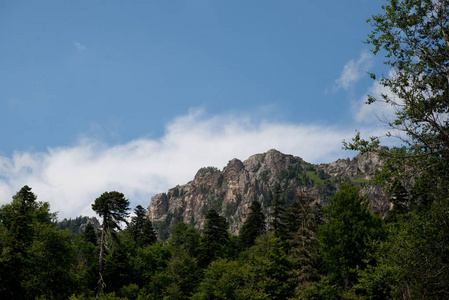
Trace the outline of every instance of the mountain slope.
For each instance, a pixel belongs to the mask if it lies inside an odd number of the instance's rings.
[[[362,194],[369,195],[371,205],[373,210],[381,215],[385,214],[389,208],[387,197],[379,187],[367,185],[368,181],[373,178],[374,172],[382,166],[381,160],[373,154],[359,155],[352,159],[341,160],[328,164],[313,165],[296,156],[283,154],[276,150],[271,150],[265,153],[253,155],[243,162],[237,159],[232,159],[222,171],[213,167],[209,167],[200,169],[193,180],[184,185],[172,188],[166,193],[158,194],[152,197],[148,210],[149,217],[154,223],[159,235],[163,239],[167,238],[172,225],[178,221],[194,224],[198,228],[202,228],[204,224],[204,215],[210,209],[214,209],[226,217],[230,225],[230,232],[236,234],[242,226],[252,200],[260,201],[265,215],[269,218],[275,184],[280,183],[283,190],[283,195],[287,208],[300,191],[315,197],[320,204],[325,205],[344,180],[362,186]]]

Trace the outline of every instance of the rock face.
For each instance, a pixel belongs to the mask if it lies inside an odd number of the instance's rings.
[[[372,210],[383,216],[389,209],[387,197],[380,187],[367,185],[368,181],[373,178],[374,172],[382,167],[382,161],[374,154],[359,155],[352,159],[341,160],[328,164],[312,165],[298,157],[283,154],[275,150],[271,150],[265,153],[253,155],[243,162],[237,159],[232,159],[222,171],[213,167],[202,168],[197,173],[193,181],[181,186],[177,186],[164,193],[158,194],[152,197],[148,210],[149,217],[153,222],[161,238],[167,238],[171,227],[176,221],[182,221],[193,224],[198,228],[204,227],[204,216],[209,209],[214,209],[220,214],[226,217],[230,225],[229,229],[231,233],[237,234],[247,216],[248,208],[253,200],[259,201],[269,222],[270,208],[272,206],[274,186],[279,183],[283,189],[282,197],[288,207],[296,195],[301,191],[316,198],[316,201],[323,205],[327,203],[343,181],[348,181],[361,186],[361,193],[369,196]]]

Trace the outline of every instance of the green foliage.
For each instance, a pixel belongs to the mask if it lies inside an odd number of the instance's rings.
[[[83,233],[82,232],[82,237],[85,242],[94,244],[92,245],[97,245],[98,241],[98,239],[97,234],[93,225],[91,224],[93,223],[87,223],[87,224]]]
[[[167,274],[165,285],[165,293],[169,299],[188,299],[193,294],[201,279],[202,271],[198,266],[197,259],[193,257],[185,250],[175,250],[172,255],[164,272]]]
[[[238,260],[219,259],[212,262],[205,271],[204,277],[192,299],[286,299],[291,295],[292,289],[291,285],[287,282],[289,264],[282,246],[282,242],[272,234],[264,234],[256,239],[256,244],[252,247],[243,252]]]
[[[13,198],[12,202],[0,207],[0,299],[294,299],[446,299],[449,294],[449,121],[449,2],[441,0],[389,0],[382,13],[372,18],[373,31],[367,42],[374,46],[373,53],[386,53],[386,63],[395,70],[387,77],[380,77],[380,83],[390,91],[377,99],[370,97],[367,103],[384,102],[396,109],[396,116],[387,123],[392,131],[401,132],[402,147],[381,148],[378,136],[364,141],[358,132],[351,143],[344,143],[347,148],[363,152],[376,151],[386,158],[383,169],[377,174],[376,183],[384,185],[394,207],[387,216],[385,226],[380,218],[370,213],[366,197],[360,197],[358,188],[344,183],[324,210],[324,219],[313,198],[302,193],[296,196],[297,185],[329,190],[323,197],[327,200],[344,178],[329,178],[323,167],[299,162],[280,174],[274,191],[257,182],[254,188],[261,202],[254,201],[239,236],[229,236],[227,220],[216,212],[222,210],[223,199],[200,187],[208,200],[206,221],[202,235],[195,228],[184,223],[178,210],[168,213],[166,219],[155,226],[165,243],[157,242],[152,224],[145,215],[145,209],[138,205],[127,229],[122,233],[120,224],[127,221],[129,201],[119,192],[103,193],[91,207],[102,218],[101,237],[87,217],[65,220],[56,226],[56,214],[50,212],[49,203],[39,202],[29,186],[24,186]],[[266,233],[262,206],[271,208],[270,233]],[[226,217],[233,215],[242,198],[238,194],[236,204],[226,207]],[[362,177],[346,180],[358,185],[369,184]],[[200,171],[214,174],[220,170],[208,167]],[[173,196],[182,197],[184,191],[176,189]],[[269,169],[260,174],[264,180],[269,177]],[[225,183],[222,176],[217,179],[219,188]],[[369,173],[371,167],[368,162],[363,168]],[[260,172],[260,163],[251,171]]]
[[[79,216],[74,219],[68,218],[70,219],[65,219],[62,221],[56,223],[59,228],[63,230],[66,229],[70,230],[73,234],[82,234],[84,231],[87,224],[91,224],[92,226],[93,221],[95,224],[99,224],[95,217],[94,218],[83,216]]]
[[[240,231],[239,240],[240,247],[243,249],[253,245],[256,238],[265,232],[266,228],[265,217],[262,211],[262,208],[260,203],[254,200],[249,208],[249,213],[247,218],[244,222]]]
[[[192,226],[190,226],[183,222],[179,222],[173,229],[173,233],[168,240],[168,246],[171,252],[173,253],[178,251],[182,252],[186,252],[189,256],[195,257],[198,255],[197,250],[199,248],[201,236],[199,232]]]
[[[374,241],[384,238],[385,234],[380,217],[374,215],[370,212],[366,203],[366,198],[359,196],[359,188],[350,186],[349,184],[343,184],[341,190],[335,194],[328,205],[324,210],[324,214],[328,221],[320,228],[320,238],[323,245],[321,252],[327,269],[333,280],[342,286],[347,290],[357,281],[357,269],[364,269],[367,265],[372,264],[372,255],[374,251]]]
[[[229,239],[229,235],[227,231],[228,227],[228,223],[226,219],[218,214],[215,210],[209,210],[205,216],[206,222],[203,230],[203,234],[201,239],[200,254],[201,252],[200,263],[201,266],[207,266],[215,257],[219,257],[223,252],[223,248],[227,243]]]
[[[68,232],[58,230],[54,225],[55,214],[50,213],[48,203],[36,201],[37,197],[28,186],[24,186],[13,198],[12,203],[1,206],[0,211],[0,299],[34,299],[40,297],[51,299],[67,298],[70,294],[75,292],[79,287],[79,279],[71,267],[75,259],[75,253]]]
[[[27,270],[26,280],[22,281],[22,286],[28,295],[33,295],[42,297],[48,299],[57,299],[68,298],[71,294],[79,289],[79,279],[72,269],[76,254],[71,242],[71,233],[67,231],[62,231],[49,224],[39,223],[35,225],[36,233],[34,240],[29,250],[29,256],[28,258],[30,263]]]
[[[432,194],[434,190],[448,182],[447,162],[449,158],[449,123],[447,119],[449,108],[449,22],[448,14],[449,6],[448,1],[414,0],[392,0],[383,7],[383,12],[368,20],[374,28],[366,43],[373,45],[373,53],[385,53],[386,57],[385,63],[393,68],[394,74],[387,77],[382,76],[379,81],[391,93],[383,94],[378,98],[370,97],[367,103],[382,102],[393,107],[396,112],[395,118],[386,122],[392,132],[388,136],[399,136],[403,147],[394,148],[387,152],[383,151],[378,147],[380,143],[378,137],[372,137],[370,141],[362,140],[358,132],[352,143],[346,144],[349,149],[364,151],[378,151],[389,158],[383,176],[384,180],[388,174],[391,179],[382,181],[389,188],[398,176],[407,181],[414,176],[418,182],[424,175],[427,181],[427,195]]]
[[[309,196],[304,193],[297,194],[297,199],[289,210],[290,220],[290,230],[291,238],[288,243],[290,249],[289,254],[289,259],[292,265],[289,274],[289,281],[293,283],[296,287],[295,293],[299,296],[303,291],[307,287],[320,278],[318,270],[320,257],[319,250],[321,245],[316,231],[321,222],[321,208],[317,205],[313,204],[314,198]]]
[[[170,253],[167,248],[164,246],[159,242],[152,245],[136,249],[136,254],[130,257],[130,263],[133,273],[133,282],[146,289],[149,292],[159,291],[162,288],[157,284],[163,284],[155,280],[158,277],[158,273],[162,273],[168,263],[170,257]]]
[[[210,167],[205,167],[201,168],[198,172],[205,172],[210,173],[214,174],[212,173],[217,173],[221,171],[219,169],[215,167],[209,166]]]
[[[127,222],[126,217],[128,216],[129,202],[122,193],[115,191],[110,192],[106,192],[96,199],[91,208],[102,218],[102,228],[100,240],[99,265],[99,271],[97,292],[97,296],[101,293],[105,285],[103,275],[105,259],[105,251],[106,239],[108,234],[114,234],[116,229],[120,230],[120,222]]]
[[[135,216],[131,217],[131,222],[126,230],[131,236],[138,247],[154,244],[157,240],[157,236],[155,231],[152,225],[152,223],[149,219],[146,214],[146,210],[141,206],[137,205],[135,209]]]
[[[128,215],[129,206],[129,202],[122,193],[115,191],[110,192],[106,192],[96,199],[92,205],[92,209],[102,218],[102,230],[110,231],[116,229],[120,230],[120,222],[124,222],[127,223],[126,218]]]
[[[443,202],[434,202],[429,211],[415,211],[398,217],[398,221],[389,226],[389,238],[381,244],[376,255],[377,265],[367,269],[360,274],[361,279],[357,288],[363,291],[366,295],[374,297],[385,295],[392,298],[433,299],[444,299],[449,291],[449,253],[449,228],[446,223],[449,218],[449,211],[446,198]]]
[[[170,225],[171,225],[174,218],[174,214],[173,213],[169,211],[166,216],[166,217],[163,221],[159,222],[155,222],[153,225],[158,237],[163,241],[164,241],[170,236],[171,232],[171,230]]]
[[[93,231],[88,228],[91,226],[86,226],[86,230],[82,236],[76,236],[73,241],[75,250],[77,254],[75,263],[73,267],[80,278],[82,287],[87,290],[92,291],[96,288],[97,284],[98,270],[98,257],[99,253],[98,240],[95,232],[93,226],[91,227]]]
[[[270,226],[270,230],[273,231],[275,236],[285,238],[286,234],[287,234],[287,230],[284,219],[285,205],[284,201],[282,197],[283,191],[279,183],[275,185],[274,196]]]
[[[314,282],[311,286],[305,286],[301,292],[300,299],[323,300],[331,300],[352,299],[357,299],[355,295],[344,291],[342,291],[341,287],[333,282],[327,277],[323,277],[318,281]]]
[[[449,124],[447,116],[449,111],[449,2],[442,0],[390,0],[383,8],[383,12],[367,20],[374,26],[367,43],[372,45],[374,54],[384,53],[386,57],[385,64],[391,66],[393,71],[388,77],[382,76],[379,81],[389,92],[377,98],[369,97],[367,103],[382,102],[395,108],[396,116],[386,122],[391,131],[387,136],[399,136],[402,146],[393,148],[387,151],[378,147],[381,143],[376,136],[364,141],[358,132],[350,144],[345,143],[346,148],[362,151],[376,151],[387,158],[384,167],[377,177],[377,182],[383,185],[389,194],[393,207],[387,218],[389,225],[389,238],[381,243],[376,253],[377,264],[359,271],[359,282],[354,289],[365,296],[374,298],[435,299],[446,298],[448,293],[448,228],[447,224],[449,207],[448,199],[449,185]],[[373,73],[372,78],[377,79]]]
[[[243,285],[246,271],[241,267],[237,261],[229,261],[225,259],[218,259],[210,264],[210,266],[205,270],[204,279],[199,286],[198,290],[192,298],[193,299],[236,299],[239,293],[239,289]]]
[[[256,239],[256,244],[241,254],[240,261],[245,263],[244,267],[247,271],[247,275],[245,279],[245,285],[242,291],[243,299],[288,299],[292,294],[293,290],[293,286],[288,279],[289,277],[288,272],[291,266],[284,248],[283,242],[272,233],[262,235]]]

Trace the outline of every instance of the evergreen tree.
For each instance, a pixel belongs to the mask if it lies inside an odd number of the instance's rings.
[[[198,257],[198,249],[200,245],[201,235],[196,228],[190,225],[190,226],[183,222],[180,222],[174,226],[172,234],[168,240],[168,244],[171,252],[184,251],[189,255],[193,257]]]
[[[250,210],[247,218],[243,224],[241,229],[239,233],[239,240],[240,248],[244,249],[253,245],[256,238],[262,234],[266,231],[265,217],[262,211],[262,207],[258,201],[253,201],[249,209]]]
[[[127,229],[131,235],[136,244],[140,247],[153,244],[157,241],[157,236],[155,231],[152,225],[152,223],[146,215],[146,211],[141,205],[137,205],[135,209],[135,216],[133,216],[130,224]]]
[[[273,204],[271,218],[270,227],[276,237],[286,240],[287,230],[284,220],[285,212],[285,204],[282,197],[283,191],[280,184],[278,182],[275,187],[274,194]]]
[[[143,225],[142,232],[141,236],[138,242],[139,245],[144,246],[151,245],[157,242],[157,236],[156,231],[155,231],[151,221],[151,220],[147,217]]]
[[[102,228],[100,240],[99,267],[99,274],[97,290],[97,296],[101,293],[105,285],[103,275],[105,259],[105,253],[106,239],[108,234],[120,229],[120,222],[126,222],[126,218],[128,215],[129,205],[129,201],[125,198],[123,194],[115,191],[110,192],[106,192],[96,199],[91,208],[102,218]]]
[[[388,213],[386,220],[388,222],[397,221],[398,215],[404,215],[408,210],[408,193],[405,188],[397,178],[396,178],[390,189],[390,201],[393,205],[393,207]]]
[[[58,229],[54,224],[55,214],[50,213],[49,203],[36,201],[37,197],[28,186],[24,186],[14,197],[11,203],[1,206],[0,211],[0,299],[34,299],[38,298],[55,299],[65,299],[78,290],[77,276],[73,272],[72,266],[75,261],[75,254],[69,233]]]
[[[374,263],[370,260],[372,258],[375,247],[374,242],[385,237],[385,233],[383,227],[381,218],[371,213],[366,202],[367,198],[359,196],[359,188],[350,186],[349,184],[343,184],[340,191],[335,194],[328,205],[324,209],[324,214],[327,220],[320,230],[320,236],[322,244],[322,255],[327,269],[332,280],[340,285],[347,291],[357,280],[357,269],[363,269],[368,265]]]
[[[319,280],[318,266],[320,244],[317,233],[317,229],[320,222],[321,212],[319,207],[313,205],[314,198],[307,195],[303,192],[300,191],[295,202],[298,209],[296,215],[299,225],[297,229],[292,235],[290,242],[291,247],[290,251],[289,258],[292,263],[292,269],[290,272],[290,281],[294,282],[296,286],[296,294],[300,295],[304,287],[310,286],[313,282]]]
[[[206,221],[205,226],[203,230],[201,241],[201,249],[200,266],[204,267],[208,265],[211,261],[221,254],[223,248],[227,243],[229,239],[229,235],[227,231],[229,225],[226,219],[218,214],[215,210],[212,209],[207,212],[205,216]]]
[[[96,246],[98,242],[97,234],[94,227],[90,221],[86,226],[82,234],[83,239],[87,242],[91,243]]]
[[[27,269],[30,263],[28,250],[31,246],[35,236],[35,223],[42,223],[50,224],[54,216],[49,211],[49,207],[48,203],[36,202],[37,197],[28,186],[23,186],[21,190],[14,195],[12,203],[4,205],[0,208],[0,243],[2,247],[0,259],[0,294],[1,298],[10,299],[20,299],[25,298],[25,290],[22,285],[26,278]]]
[[[202,271],[198,265],[198,260],[200,245],[201,235],[196,228],[181,221],[174,226],[172,234],[168,240],[168,248],[171,253],[171,257],[167,267],[167,272],[169,279],[167,290],[168,297],[171,299],[188,299],[193,293],[200,281]]]

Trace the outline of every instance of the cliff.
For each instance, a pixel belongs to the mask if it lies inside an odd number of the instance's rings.
[[[279,182],[283,191],[282,195],[287,207],[295,198],[296,194],[301,191],[316,198],[316,201],[323,205],[327,203],[343,181],[348,181],[361,186],[361,193],[369,196],[372,210],[383,216],[389,209],[389,203],[385,194],[380,187],[367,185],[368,181],[373,178],[374,174],[382,165],[382,161],[374,154],[359,155],[351,159],[341,159],[329,164],[314,165],[306,162],[299,157],[283,154],[275,150],[271,150],[265,153],[253,155],[243,162],[237,159],[232,159],[223,170],[212,167],[203,168],[198,171],[193,180],[184,185],[172,188],[166,193],[158,194],[152,197],[148,210],[148,214],[159,234],[162,239],[167,238],[171,227],[176,221],[183,221],[194,225],[198,228],[202,228],[205,220],[204,215],[210,209],[214,209],[222,215],[226,217],[230,225],[230,232],[237,234],[246,218],[248,208],[253,200],[259,200],[269,221],[270,209],[272,204],[274,187]]]

